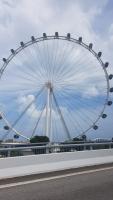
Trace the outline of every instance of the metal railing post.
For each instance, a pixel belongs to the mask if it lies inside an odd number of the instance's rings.
[[[93,146],[91,144],[90,146],[90,150],[93,150]]]
[[[23,154],[24,155],[31,155],[31,153],[34,154],[47,154],[51,153],[68,152],[78,151],[85,150],[83,151],[88,150],[102,149],[106,148],[109,149],[113,148],[113,142],[105,142],[103,143],[89,143],[71,144],[60,144],[62,143],[57,144],[53,144],[49,143],[45,145],[46,144],[40,145],[32,145],[26,144],[25,146],[21,146],[21,144],[18,148],[18,145],[13,147],[13,145],[11,145],[11,148],[8,144],[7,147],[5,143],[5,145],[1,145],[0,149],[0,153],[1,157],[5,156],[6,157],[15,156],[19,156]],[[18,154],[16,153],[14,152],[18,152]]]
[[[9,149],[7,152],[7,157],[10,157],[11,155],[11,151]]]

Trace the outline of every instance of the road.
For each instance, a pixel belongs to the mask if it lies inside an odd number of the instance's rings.
[[[15,186],[17,185],[10,185],[5,188],[0,189],[0,200],[113,200],[113,167],[110,167],[110,168],[96,170],[82,172],[76,173],[66,176],[65,175],[56,177],[45,179],[40,179],[39,182],[31,183],[23,185]]]

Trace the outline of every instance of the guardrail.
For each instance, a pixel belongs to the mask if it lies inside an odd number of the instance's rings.
[[[37,174],[51,172],[62,170],[77,168],[90,166],[106,164],[113,163],[113,149],[102,149],[98,150],[80,151],[69,152],[67,153],[54,153],[35,155],[13,157],[3,158],[0,159],[0,179],[10,178],[15,177],[24,176],[33,174]]]
[[[3,157],[23,156],[27,155],[42,154],[56,153],[65,152],[83,151],[88,150],[106,149],[113,148],[113,142],[106,142],[102,143],[90,143],[72,144],[59,144],[55,145],[47,144],[41,146],[37,145],[36,146],[29,144],[27,146],[15,147],[5,147],[4,149],[3,145],[0,149],[0,156]]]

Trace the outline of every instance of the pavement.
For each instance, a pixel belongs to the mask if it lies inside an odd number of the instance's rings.
[[[0,188],[0,200],[33,200],[113,200],[113,164],[108,164],[106,165],[96,166],[85,168],[80,169],[76,171],[78,169],[71,171],[60,172],[60,174],[46,174],[46,177],[36,177],[33,181],[32,177],[27,181],[23,179],[20,183],[18,179],[12,182],[14,183],[1,183]]]

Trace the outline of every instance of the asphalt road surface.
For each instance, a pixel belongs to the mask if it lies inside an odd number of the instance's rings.
[[[96,171],[88,171],[84,173],[80,174],[76,174],[65,177],[62,177],[50,179],[50,176],[48,179],[40,181],[40,182],[31,183],[23,185],[16,186],[16,185],[9,186],[5,188],[0,189],[0,200],[113,200],[113,166],[112,168]]]

